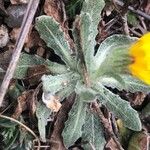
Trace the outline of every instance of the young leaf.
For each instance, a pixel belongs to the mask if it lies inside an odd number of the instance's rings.
[[[99,119],[96,115],[88,111],[87,112],[85,121],[85,125],[84,123],[82,130],[83,134],[82,132],[82,137],[83,141],[87,141],[89,142],[82,147],[86,150],[94,149],[95,150],[103,150],[106,143],[105,138],[103,133],[103,129]]]
[[[61,58],[66,64],[69,67],[73,69],[75,68],[75,60],[71,55],[71,50],[70,50],[68,42],[65,39],[64,33],[63,32],[59,25],[52,17],[48,16],[41,16],[37,18],[36,23],[36,28],[38,31],[42,39],[46,42],[48,47],[52,48],[55,52],[57,54],[61,57]]]
[[[49,61],[51,60],[46,60],[44,63],[50,71],[52,74],[61,74],[69,72],[68,71],[66,65],[59,64],[55,62]]]
[[[77,17],[75,22],[74,25],[73,33],[75,44],[78,54],[78,58],[82,60],[79,60],[84,63],[84,60],[86,65],[89,75],[91,71],[92,73],[93,68],[91,66],[93,62],[94,56],[95,37],[92,37],[92,30],[93,30],[91,26],[92,20],[91,15],[90,17],[89,13],[82,13],[81,15]]]
[[[81,14],[82,12],[87,13],[89,13],[92,19],[91,25],[92,31],[92,35],[93,33],[92,39],[94,36],[94,39],[91,40],[94,40],[97,34],[98,33],[97,28],[98,24],[100,20],[100,15],[103,8],[105,4],[104,0],[85,0],[83,4],[82,10]]]
[[[82,127],[85,122],[86,111],[87,105],[86,107],[86,103],[83,102],[82,99],[76,99],[76,100],[70,112],[69,113],[69,117],[65,124],[65,127],[62,134],[63,136],[64,142],[66,146],[71,146],[76,140],[82,136]]]
[[[135,41],[135,38],[132,38],[128,36],[120,35],[114,35],[110,37],[109,37],[101,43],[101,44],[95,57],[95,62],[93,67],[95,68],[95,77],[97,78],[100,76],[106,75],[108,72],[109,74],[112,72],[114,74],[122,73],[121,74],[128,72],[127,67],[131,61],[131,60],[128,53],[128,49],[131,44]]]
[[[44,92],[51,92],[52,94],[56,94],[55,93],[60,91],[69,86],[72,82],[77,80],[79,78],[78,74],[76,74],[72,72],[69,72],[64,74],[52,76],[53,75],[45,75],[42,77],[43,87]]]
[[[114,94],[110,91],[100,84],[98,84],[97,83],[95,91],[97,89],[99,92],[99,98],[100,102],[101,102],[111,111],[118,117],[121,118],[125,126],[132,130],[136,131],[140,131],[141,129],[141,123],[138,113],[130,106],[129,102],[126,101],[122,99],[117,95]]]
[[[40,103],[38,103],[36,110],[36,115],[38,119],[38,128],[40,135],[41,140],[44,142],[46,142],[46,130],[47,120],[52,112],[51,111],[51,110],[47,108],[44,104]]]
[[[100,14],[104,6],[104,0],[85,0],[83,3],[83,7],[80,16],[78,16],[75,22],[75,27],[73,31],[73,33],[77,49],[78,53],[83,53],[84,55],[84,60],[86,64],[87,70],[90,77],[92,73],[93,72],[95,71],[94,67],[94,48],[96,44],[95,40],[96,36],[98,33],[97,27],[100,20]]]
[[[83,83],[82,84],[80,80],[79,83],[78,81],[75,88],[75,92],[79,95],[81,96],[79,97],[83,99],[82,100],[86,102],[90,102],[94,100],[96,98],[97,92],[92,89],[93,88],[87,88]]]

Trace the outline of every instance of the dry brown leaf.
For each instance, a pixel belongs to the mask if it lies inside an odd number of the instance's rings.
[[[23,92],[23,94],[22,95],[18,97],[17,102],[18,100],[18,104],[16,108],[14,113],[13,113],[12,117],[16,119],[20,116],[23,111],[26,110],[27,106],[27,100],[26,102],[27,98],[27,94],[29,94],[27,92]]]
[[[40,80],[42,76],[43,75],[47,73],[48,71],[47,67],[44,65],[34,65],[36,66],[29,67],[27,72],[27,76],[26,81],[27,79],[31,86],[32,85],[37,84]]]
[[[105,145],[106,150],[120,150],[117,145],[115,141],[114,142],[113,138],[110,138],[110,139],[106,145],[106,147]]]
[[[31,90],[23,92],[21,96],[19,96],[17,100],[18,100],[18,104],[16,108],[14,113],[13,113],[12,117],[17,119],[22,113],[23,111],[28,110],[29,110],[29,113],[33,115],[35,113],[36,107],[36,103],[35,92],[34,90]]]
[[[45,49],[43,47],[39,47],[38,49],[37,47],[37,52],[36,53],[38,56],[43,57],[44,53],[45,53]]]
[[[28,37],[25,44],[25,47],[30,49],[31,48],[37,46],[43,46],[43,43],[40,37],[39,36],[38,32],[34,30],[30,30]]]
[[[76,94],[75,96],[75,93],[72,93],[64,102],[63,100],[62,107],[61,106],[60,110],[57,115],[55,120],[52,133],[50,138],[51,150],[66,150],[65,146],[64,145],[63,140],[61,135],[64,127],[64,124],[67,119],[68,113],[70,110],[74,102]]]
[[[12,41],[16,42],[17,39],[20,32],[20,29],[22,28],[13,28],[13,29],[10,33],[10,37]],[[31,32],[32,28],[31,26],[30,31],[26,38],[25,43],[25,44],[29,42],[28,41],[30,40],[30,35],[29,35]]]
[[[52,110],[54,112],[58,112],[61,107],[61,104],[59,100],[61,99],[57,96],[53,95],[49,93],[45,94],[46,93],[43,93],[42,100],[46,105],[46,106]]]
[[[54,112],[58,112],[59,111],[61,107],[61,103],[59,101],[55,96],[51,96],[51,100],[45,105],[52,110]]]
[[[45,11],[46,15],[51,16],[58,22],[62,24],[66,18],[65,12],[64,9],[64,5],[62,1],[63,0],[45,0],[44,7],[44,13]]]

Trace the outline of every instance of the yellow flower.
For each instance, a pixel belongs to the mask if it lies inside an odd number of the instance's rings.
[[[133,60],[132,64],[129,65],[129,69],[132,75],[138,78],[144,82],[148,84],[150,84],[150,33],[148,33],[143,36],[129,48],[129,52],[130,56],[134,59]]]

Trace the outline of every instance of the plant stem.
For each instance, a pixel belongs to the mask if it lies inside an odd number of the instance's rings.
[[[28,4],[27,10],[22,23],[20,32],[17,40],[15,45],[14,52],[12,56],[11,60],[7,69],[7,71],[5,75],[2,83],[0,89],[0,106],[2,106],[2,103],[7,90],[10,82],[13,77],[13,75],[15,71],[17,64],[19,60],[20,54],[21,56],[21,51],[23,47],[25,40],[29,31],[30,27],[32,23],[33,18],[37,9],[39,2],[39,0],[30,0]]]

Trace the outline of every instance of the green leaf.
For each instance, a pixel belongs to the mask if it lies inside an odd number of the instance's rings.
[[[36,111],[36,115],[38,119],[38,128],[40,135],[41,140],[44,142],[46,142],[46,130],[47,120],[52,112],[51,111],[51,110],[47,108],[44,104],[40,103],[38,103],[37,106]]]
[[[68,97],[70,94],[74,92],[76,84],[77,81],[75,80],[73,81],[69,84],[67,84],[69,85],[55,94],[55,95],[59,97],[60,99],[61,97],[60,101],[64,100],[64,98]]]
[[[95,75],[93,75],[97,78],[104,75],[113,73],[114,74],[123,74],[129,71],[128,70],[127,66],[131,63],[131,58],[129,57],[128,50],[129,46],[134,42],[136,38],[131,37],[123,35],[114,35],[110,37],[109,37],[101,43],[95,57],[95,62],[93,67],[95,68]]]
[[[83,102],[82,99],[76,99],[76,100],[70,112],[69,111],[69,115],[68,119],[65,124],[65,127],[62,134],[63,136],[64,142],[66,146],[71,146],[76,140],[82,136],[82,127],[85,122],[86,110],[86,103]]]
[[[27,69],[28,71],[29,67],[34,67],[32,66],[38,65],[45,64],[46,66],[52,74],[59,74],[68,72],[66,66],[64,65],[59,64],[55,62],[51,62],[50,60],[44,60],[43,58],[36,55],[31,55],[24,53],[22,53],[20,58],[19,61],[19,62],[15,71],[15,73],[14,78],[21,79],[25,78],[27,74]]]
[[[49,61],[51,60],[46,60],[44,63],[52,74],[61,74],[69,72],[68,71],[66,66],[61,64],[59,64],[55,62]]]
[[[78,83],[77,81],[77,84],[75,88],[75,92],[79,95],[80,95],[80,97],[83,101],[87,102],[91,102],[92,101],[96,98],[97,92],[90,88],[86,87],[86,85],[82,83],[81,82],[80,80]]]
[[[95,90],[97,89],[99,92],[99,101],[101,102],[111,111],[118,117],[121,118],[125,126],[132,130],[136,131],[140,131],[141,129],[142,128],[140,119],[138,114],[137,111],[134,110],[130,105],[130,103],[122,99],[117,95],[114,94],[110,91],[100,84],[98,84],[95,86]]]
[[[89,76],[95,71],[93,65],[94,67],[94,48],[96,44],[95,38],[98,33],[97,27],[100,20],[100,15],[102,10],[104,6],[104,0],[85,0],[83,3],[83,7],[80,16],[77,17],[74,25],[75,27],[73,31],[73,33],[77,50],[77,51],[79,54],[79,56],[82,55],[86,64],[87,69]]]
[[[91,112],[87,111],[85,122],[85,123],[82,129],[82,138],[84,141],[88,141],[89,142],[82,147],[86,150],[92,150],[90,149],[99,150],[103,150],[106,143],[105,138],[103,133],[103,129],[102,124],[101,125],[99,118],[95,115],[97,114],[92,114]]]
[[[65,40],[65,36],[64,33],[60,27],[60,26],[52,17],[48,16],[41,16],[37,18],[36,23],[36,28],[38,31],[41,37],[46,43],[48,47],[52,48],[55,52],[57,54],[61,57],[61,58],[70,68],[75,69],[75,60],[71,54],[71,50],[70,50],[68,42]]]
[[[92,19],[91,25],[92,31],[93,36],[91,36],[95,38],[98,33],[97,27],[100,20],[100,18],[101,12],[105,4],[104,0],[85,0],[83,4],[82,10],[81,14],[82,12],[87,13],[89,13]],[[92,40],[94,40],[93,38]]]
[[[94,68],[90,66],[92,65],[93,66],[94,52],[95,41],[95,37],[92,37],[92,30],[93,30],[91,26],[92,22],[92,19],[89,13],[82,13],[81,15],[77,17],[74,25],[73,34],[76,48],[78,53],[78,57],[83,64],[85,60],[85,62],[89,74],[89,76],[93,69]]]
[[[76,74],[72,72],[69,72],[64,74],[52,76],[53,75],[46,75],[42,76],[43,88],[44,92],[51,92],[53,94],[62,90],[69,86],[72,82],[75,83],[72,81],[77,81],[78,77],[79,78],[78,74]]]
[[[21,79],[25,78],[25,77],[27,73],[28,68],[31,67],[35,66],[36,65],[44,64],[44,59],[38,56],[31,55],[23,53],[22,53],[20,58],[16,69],[15,72],[14,78]]]
[[[117,78],[116,79],[112,77],[105,77],[99,78],[99,82],[105,86],[113,88],[117,88],[119,90],[124,90],[129,91],[135,93],[133,92],[138,92],[149,93],[150,89],[150,86],[145,84],[141,81],[137,79],[130,75],[126,75],[128,74],[124,75],[120,75],[120,76],[122,80],[122,81],[118,81],[120,80]],[[121,82],[122,82],[124,83],[122,84]]]

